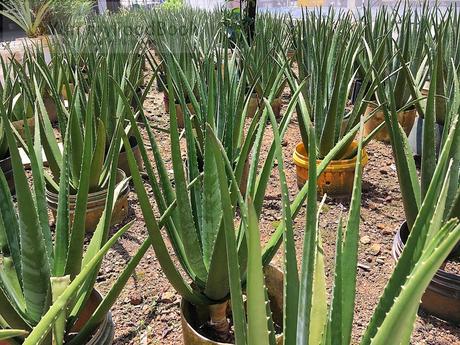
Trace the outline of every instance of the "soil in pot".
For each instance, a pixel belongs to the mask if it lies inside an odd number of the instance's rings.
[[[356,165],[356,155],[353,159],[333,160],[319,177],[317,181],[318,191],[318,195],[321,196],[325,194],[336,197],[346,197],[352,194],[353,184]],[[308,179],[308,157],[305,149],[303,143],[299,143],[294,152],[293,159],[296,166],[297,180],[297,185],[300,190]],[[364,148],[361,162],[363,167],[368,163],[368,157]],[[354,141],[345,154],[346,157],[347,153],[357,149],[358,143]],[[317,160],[317,164],[321,164],[321,160]]]
[[[460,324],[460,275],[458,274],[459,264],[455,261],[447,261],[437,272],[430,283],[422,298],[421,307],[424,311],[445,321],[458,325]],[[393,257],[398,260],[402,252],[409,235],[409,232],[406,221],[401,226],[394,239],[392,251]]]
[[[143,171],[143,162],[139,146],[137,140],[134,136],[130,136],[132,137],[129,137],[129,142],[135,158],[138,167],[140,171]],[[118,168],[124,171],[126,175],[126,176],[130,177],[131,173],[128,162],[127,155],[126,151],[125,150],[123,146],[122,150],[119,155],[118,164]]]
[[[208,306],[198,307],[182,299],[181,308],[182,329],[184,341],[184,345],[228,345],[233,343],[227,343],[221,342],[212,339],[214,332],[207,326],[209,319]],[[277,333],[277,344],[281,345],[283,341],[281,328],[283,321],[283,273],[278,269],[272,266],[268,266],[264,268],[265,274],[265,281],[268,292],[273,319]],[[232,319],[230,313],[228,318]]]
[[[13,193],[14,195],[15,191],[14,178],[11,160],[11,158],[8,153],[8,155],[4,159],[0,159],[0,167],[5,177],[12,195]]]
[[[103,190],[95,193],[89,193],[86,214],[85,226],[86,232],[93,232],[96,228],[104,210],[107,196],[107,190]],[[114,225],[120,223],[128,216],[128,203],[129,185],[126,184],[115,204],[110,225]],[[53,214],[54,218],[56,217],[58,202],[58,195],[48,190],[47,189],[46,194],[47,203]],[[69,209],[71,222],[73,220],[74,212],[76,205],[76,195],[69,195]],[[118,169],[117,183],[120,183],[126,176],[123,170]]]
[[[398,113],[398,121],[404,130],[407,136],[409,135],[413,127],[416,115],[416,111],[415,108]],[[373,115],[373,117],[366,122],[364,126],[364,136],[368,136],[372,131],[385,121],[385,117],[383,111],[379,110]],[[378,131],[374,137],[375,140],[386,142],[390,142],[390,134],[385,124],[385,126]],[[370,104],[366,109],[365,115],[367,116],[377,108],[374,105]]]

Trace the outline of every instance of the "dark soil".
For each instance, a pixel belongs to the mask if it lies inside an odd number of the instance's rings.
[[[394,267],[391,251],[394,234],[405,219],[395,167],[390,146],[379,142],[371,142],[368,147],[369,162],[364,171],[360,230],[359,265],[357,277],[357,294],[353,335],[353,343],[357,343],[366,327]],[[152,249],[149,249],[112,310],[113,317],[116,327],[115,344],[151,344],[174,345],[182,344],[182,338],[179,307],[180,299],[165,277]],[[131,192],[129,220],[136,220],[131,228],[118,242],[108,254],[104,262],[98,279],[97,288],[103,293],[107,292],[123,268],[147,236],[144,220],[135,196]],[[460,328],[448,324],[430,316],[424,315],[417,318],[411,344],[451,345],[460,343]],[[337,224],[340,216],[346,217],[350,201],[340,202],[328,199],[324,207],[320,221],[325,253],[329,287],[331,282],[334,256]],[[281,219],[280,191],[275,166],[266,194],[263,214],[260,221],[260,230],[263,242],[268,240]],[[292,159],[293,150],[300,139],[297,123],[294,119],[289,127],[283,143],[285,171],[292,201],[298,191],[295,169]],[[144,107],[148,117],[156,128],[168,129],[170,116],[164,112],[163,95],[153,90],[147,99]],[[299,263],[305,224],[305,213],[302,211],[295,220],[295,232]],[[163,152],[167,166],[171,165],[168,133],[155,129],[155,134]],[[265,154],[272,139],[271,129],[267,128],[265,139]],[[282,264],[281,250],[272,262],[280,268]],[[289,93],[283,95],[284,111],[289,98]]]

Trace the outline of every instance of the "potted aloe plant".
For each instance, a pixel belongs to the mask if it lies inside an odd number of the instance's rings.
[[[426,40],[430,27],[428,18],[433,14],[425,2],[421,12],[412,9],[409,4],[403,4],[399,3],[392,9],[384,6],[375,11],[369,6],[364,9],[363,19],[366,48],[359,57],[359,65],[361,73],[367,73],[372,67],[385,71],[386,76],[394,80],[391,91],[397,106],[399,122],[408,136],[411,131],[416,117],[415,101],[410,90],[413,86],[419,90],[423,87],[426,65]],[[367,99],[369,103],[366,113],[375,113],[372,119],[365,124],[365,135],[370,133],[384,121],[385,117],[374,93]],[[389,132],[385,126],[376,133],[374,138],[379,141],[390,142]],[[413,75],[417,76],[417,80],[409,80],[403,70],[399,54],[403,56]]]
[[[244,220],[238,226],[233,223],[237,206],[246,204],[239,191],[245,156],[236,157],[237,166],[231,159],[231,146],[224,146],[229,137],[221,136],[219,122],[223,125],[224,113],[216,117],[218,107],[212,100],[219,96],[210,92],[207,100],[211,107],[198,106],[198,101],[192,97],[200,112],[196,115],[205,118],[202,126],[192,127],[192,119],[185,117],[186,165],[182,159],[179,132],[172,102],[170,104],[170,128],[174,183],[173,187],[155,136],[142,112],[140,119],[144,122],[153,152],[158,179],[143,143],[140,143],[141,152],[157,206],[162,213],[172,206],[177,208],[165,224],[166,230],[164,235],[159,231],[145,187],[130,150],[127,149],[133,181],[154,249],[161,266],[169,281],[182,297],[183,328],[187,345],[191,336],[194,341],[212,342],[211,338],[204,339],[199,326],[209,329],[218,341],[229,341],[231,335],[226,313],[229,301],[230,283],[227,279],[227,256],[224,249],[225,245],[223,221],[229,226],[229,219],[238,238],[238,251],[245,272],[247,224]],[[257,163],[261,155],[262,140],[268,117],[274,124],[276,122],[268,97],[265,101],[264,111],[259,119],[254,118],[249,129],[249,137],[241,149],[240,155],[247,155],[250,147],[253,155],[250,160],[246,199],[254,200],[256,216],[260,217],[266,188],[268,184],[275,159],[279,157],[275,143],[271,145],[261,171],[257,172]],[[283,138],[298,100],[303,99],[298,86],[276,132]],[[268,266],[272,257],[283,240],[284,222],[278,228],[266,247],[264,265]],[[356,130],[346,135],[322,162],[317,173],[322,173],[331,160],[355,134]],[[291,210],[293,217],[299,213],[307,193],[303,188],[292,204]],[[176,266],[166,248],[166,235],[171,243],[178,260]],[[231,192],[220,184],[222,174],[232,181]],[[189,315],[200,315],[200,325],[190,322]],[[140,139],[140,131],[133,125],[134,135]],[[209,75],[217,71],[208,64]],[[131,112],[130,119],[134,125],[135,119]],[[210,81],[209,90],[216,90]],[[174,84],[169,80],[169,90]],[[200,139],[203,146],[196,146]],[[200,127],[203,137],[199,138]],[[272,98],[276,90],[271,90]],[[129,144],[125,136],[125,145]],[[193,93],[189,87],[189,94]]]
[[[431,224],[428,220],[436,214],[436,220],[433,224],[428,237],[432,236],[436,231],[460,217],[460,137],[459,110],[460,84],[457,76],[454,80],[454,87],[453,96],[447,100],[445,118],[445,128],[441,143],[439,157],[436,152],[435,129],[437,109],[436,105],[437,75],[436,63],[430,74],[430,85],[424,115],[423,144],[420,179],[417,175],[412,151],[409,146],[406,135],[400,131],[397,121],[397,111],[394,101],[388,92],[382,88],[378,92],[379,98],[387,104],[384,108],[385,120],[390,129],[391,139],[406,217],[406,221],[400,228],[395,238],[393,249],[394,256],[398,259],[420,222],[424,224]],[[422,299],[422,307],[429,312],[448,321],[459,322],[458,314],[460,310],[460,303],[457,292],[460,291],[460,276],[442,269],[437,272]],[[437,202],[436,206],[430,205],[428,199],[434,195]],[[451,256],[458,256],[458,246]]]
[[[302,19],[298,22],[295,37],[297,44],[297,60],[299,68],[299,77],[306,106],[297,109],[299,127],[303,143],[298,144],[293,155],[297,173],[297,183],[300,189],[308,178],[308,132],[304,118],[309,118],[314,124],[317,151],[316,155],[319,162],[328,155],[333,147],[355,128],[355,134],[360,117],[364,114],[366,107],[365,99],[375,90],[376,82],[372,72],[368,71],[363,77],[362,85],[352,108],[349,99],[350,92],[355,75],[354,65],[361,50],[362,28],[358,23],[352,24],[351,15],[343,13],[336,15],[331,8],[327,15],[314,12],[304,12]],[[333,161],[318,180],[318,190],[320,194],[326,193],[331,196],[343,196],[350,195],[352,191],[355,161],[357,157],[357,144],[351,136],[346,146],[333,157]],[[365,144],[371,139],[375,132],[366,135]],[[361,155],[364,166],[367,162],[367,153]],[[378,67],[376,61],[371,61],[372,66]],[[289,82],[293,91],[295,88],[291,80]],[[380,70],[376,69],[375,73],[381,74]],[[368,118],[372,118],[374,113],[369,114]]]
[[[56,226],[53,233],[50,228],[45,197],[44,169],[41,159],[41,148],[38,127],[34,134],[36,140],[33,144],[30,129],[26,129],[33,178],[30,187],[12,131],[9,125],[4,128],[10,149],[16,189],[16,206],[13,202],[4,174],[0,172],[1,205],[0,240],[0,343],[5,344],[68,344],[91,319],[93,327],[80,343],[112,344],[114,329],[109,310],[114,301],[113,296],[120,291],[126,281],[123,277],[117,283],[117,290],[111,293],[110,299],[105,299],[93,288],[102,258],[128,228],[129,223],[109,239],[109,225],[114,203],[122,189],[120,185],[116,187],[116,172],[112,170],[109,183],[107,201],[97,229],[88,246],[85,245],[85,213],[88,197],[90,160],[86,159],[79,180],[83,187],[78,190],[78,201],[72,221],[69,209],[69,185],[71,176],[70,151],[70,141],[68,137],[64,144],[63,155],[63,166],[59,196]],[[0,103],[0,112],[2,120],[8,122],[7,111]],[[84,156],[88,158],[92,154],[87,141],[84,150]],[[104,312],[94,317],[95,310],[103,308]],[[128,182],[124,179],[122,185]]]
[[[277,77],[283,69],[287,68],[286,61],[287,57],[286,53],[289,49],[291,33],[286,17],[280,16],[260,15],[258,18],[255,33],[250,43],[244,40],[241,43],[241,56],[242,64],[246,66],[248,83],[248,90],[252,90],[248,113],[248,117],[253,117],[259,108],[263,108],[264,105],[263,98],[268,97],[271,90],[276,88],[274,99],[271,105],[277,117],[280,117],[282,104],[281,97],[283,91],[286,85],[286,78],[277,81]]]
[[[285,278],[284,292],[283,339],[277,338],[273,323],[273,310],[267,307],[267,289],[265,285],[257,218],[250,202],[248,206],[249,221],[248,238],[248,265],[245,308],[240,278],[241,272],[236,246],[238,240],[230,228],[226,232],[226,248],[229,258],[228,264],[229,278],[232,282],[231,297],[236,343],[252,345],[299,344],[329,344],[331,339],[341,344],[350,344],[352,340],[352,331],[355,305],[358,255],[362,166],[357,158],[353,195],[346,227],[339,219],[336,245],[335,268],[330,302],[328,303],[328,294],[324,255],[318,219],[319,212],[317,205],[316,174],[308,183],[307,217],[300,275],[297,269],[298,265],[292,230],[285,229],[286,242],[284,266]],[[427,219],[417,224],[396,267],[360,341],[362,345],[409,344],[421,296],[438,268],[460,238],[460,225],[458,220],[452,220],[434,231],[433,226],[442,211],[436,205],[440,200],[432,189],[427,197],[427,207],[437,208]],[[316,152],[313,127],[309,127],[311,137],[309,152]],[[316,171],[316,160],[314,154],[309,157],[310,171]],[[291,223],[290,214],[284,213],[284,223]],[[283,199],[289,200],[288,192],[283,190]],[[284,174],[281,166],[280,175]]]
[[[95,230],[104,209],[105,201],[107,197],[109,178],[112,173],[112,161],[117,155],[117,162],[120,148],[120,135],[124,128],[124,118],[123,105],[120,105],[116,126],[110,137],[108,137],[106,125],[102,119],[96,116],[97,108],[102,105],[96,104],[96,89],[94,81],[88,96],[84,95],[83,87],[77,84],[75,93],[68,110],[62,103],[58,108],[59,119],[67,119],[65,123],[59,122],[63,143],[67,140],[72,144],[69,150],[69,160],[71,168],[69,182],[69,208],[72,216],[78,203],[78,192],[82,186],[80,177],[83,173],[83,167],[89,162],[88,170],[91,174],[89,184],[89,201],[87,206],[85,226],[86,230],[90,232]],[[57,216],[58,208],[59,192],[62,174],[64,168],[62,146],[56,138],[40,95],[37,92],[38,108],[39,116],[35,115],[40,131],[40,136],[49,169],[44,175],[46,183],[46,196],[48,204],[53,213]],[[129,187],[127,184],[123,184],[123,188],[115,203],[111,224],[119,223],[127,216]],[[127,177],[123,170],[115,169],[117,178],[117,186]],[[85,146],[90,146],[91,156],[85,156]],[[113,87],[117,90],[118,83],[114,82]],[[54,98],[58,92],[55,88],[53,92]],[[28,151],[27,145],[21,145]],[[35,84],[36,91],[39,85]]]
[[[436,91],[435,106],[436,110],[435,129],[435,137],[437,154],[439,154],[443,139],[447,134],[443,131],[446,120],[445,118],[448,114],[447,107],[448,99],[453,97],[456,74],[460,61],[457,50],[460,42],[456,33],[459,18],[457,10],[452,6],[446,11],[441,13],[431,15],[429,19],[429,23],[432,28],[432,35],[429,35],[427,41],[427,80],[421,91],[417,88],[411,88],[413,98],[419,99],[428,96],[430,84],[430,78],[436,69]],[[418,164],[422,153],[423,132],[427,102],[424,100],[417,104],[417,108],[418,116],[409,137],[409,141]],[[411,76],[407,70],[410,79],[416,82],[421,78],[413,73]]]

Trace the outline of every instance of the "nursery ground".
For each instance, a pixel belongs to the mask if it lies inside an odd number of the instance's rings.
[[[364,171],[360,233],[359,262],[357,288],[356,312],[353,330],[353,343],[358,343],[394,267],[391,251],[394,234],[404,220],[404,212],[390,145],[372,141],[368,147],[369,162]],[[116,327],[115,344],[148,344],[177,345],[182,344],[179,304],[180,298],[171,287],[164,275],[152,249],[150,249],[140,263],[112,310],[113,317]],[[103,293],[107,292],[123,267],[148,235],[136,197],[131,192],[129,220],[136,220],[132,227],[118,242],[108,254],[104,262],[96,287]],[[433,317],[422,315],[417,318],[411,344],[449,345],[460,344],[460,328],[445,323]],[[323,237],[329,285],[332,279],[332,273],[337,222],[341,214],[346,217],[349,205],[347,200],[337,201],[328,198],[323,210],[320,223]],[[265,196],[264,209],[260,224],[261,237],[264,243],[268,240],[281,219],[280,191],[275,167]],[[296,144],[301,141],[294,115],[283,143],[285,166],[291,201],[297,193],[295,166],[292,161],[292,154]],[[162,94],[153,89],[145,102],[144,108],[149,119],[155,127],[167,129],[169,125],[169,116],[164,111]],[[305,215],[303,211],[297,216],[295,223],[295,234],[299,264],[305,225]],[[169,135],[159,130],[154,130],[164,156],[169,157]],[[269,128],[264,139],[265,143],[264,149],[265,155],[272,138]],[[282,259],[281,249],[274,260],[274,264],[281,267]],[[288,92],[283,95],[285,106],[289,99]],[[170,167],[171,163],[170,159],[164,162]]]

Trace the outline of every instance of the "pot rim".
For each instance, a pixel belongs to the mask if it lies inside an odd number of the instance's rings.
[[[357,155],[351,159],[337,160],[332,160],[326,168],[325,171],[338,170],[354,170],[356,166]],[[293,159],[295,164],[300,167],[304,168],[308,170],[308,157],[305,153],[304,143],[297,144],[293,154]],[[364,167],[368,162],[368,155],[366,150],[363,146],[362,153],[362,158],[361,162]],[[358,145],[357,141],[353,141],[351,145],[356,147]],[[322,160],[317,160],[317,164],[321,164]]]
[[[396,113],[400,114],[411,113],[415,113],[417,112],[415,106],[411,106],[411,107],[403,111],[399,111]],[[373,102],[368,102],[367,107],[373,110],[374,110],[379,107],[379,105]],[[382,112],[383,112],[381,108],[377,113]]]
[[[448,272],[440,268],[436,273],[428,287],[429,290],[433,290],[441,294],[446,295],[446,292],[440,289],[446,289],[453,290],[458,295],[460,295],[460,275],[454,273]],[[404,221],[400,226],[397,232],[394,237],[392,251],[392,255],[395,261],[397,261],[401,255],[403,249],[405,244],[402,234],[404,234],[408,231],[407,226],[407,221]]]
[[[92,202],[97,202],[101,200],[106,198],[107,194],[107,188],[100,191],[92,193],[88,193],[88,206]],[[51,191],[46,187],[46,198],[49,203],[57,204],[59,195]],[[120,185],[121,182],[126,179],[126,173],[121,169],[117,168],[117,175],[116,186]],[[129,192],[129,184],[126,183],[125,187],[123,189],[120,193],[119,199],[122,197]],[[70,203],[75,203],[78,195],[74,195],[69,195],[69,199]]]

